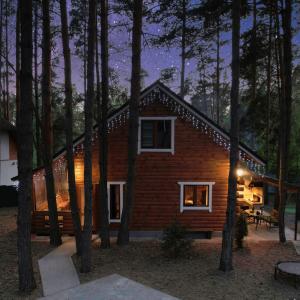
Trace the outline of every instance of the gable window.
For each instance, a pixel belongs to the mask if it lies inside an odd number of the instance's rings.
[[[145,152],[170,152],[174,154],[174,135],[175,121],[176,117],[139,117],[139,134],[138,153]]]
[[[180,186],[180,212],[183,212],[185,210],[206,210],[210,212],[212,211],[212,186],[216,183],[212,182],[177,182]]]
[[[124,189],[125,182],[108,182],[108,203],[109,217],[109,221],[112,223],[116,222],[120,222],[123,207]]]

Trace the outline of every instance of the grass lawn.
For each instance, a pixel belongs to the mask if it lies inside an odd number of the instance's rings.
[[[17,208],[0,208],[0,264],[1,268],[0,277],[0,300],[23,299],[35,299],[42,296],[41,283],[38,269],[37,260],[47,254],[51,249],[48,243],[42,242],[32,242],[32,246],[34,269],[37,285],[37,289],[29,296],[22,296],[18,294],[18,278],[17,255],[17,241],[16,224]]]
[[[274,265],[277,261],[287,259],[298,259],[292,244],[281,245],[277,242],[248,242],[245,249],[234,252],[234,270],[226,275],[218,269],[221,243],[217,241],[200,241],[195,242],[194,253],[190,258],[174,260],[169,260],[163,257],[160,250],[160,245],[158,241],[145,241],[133,242],[128,246],[121,248],[114,243],[111,249],[101,250],[96,242],[93,246],[92,259],[93,269],[90,274],[80,274],[80,282],[85,282],[116,273],[182,299],[300,299],[300,290],[296,290],[290,282],[281,279],[277,281],[273,280]],[[75,266],[79,269],[79,258],[74,257]]]

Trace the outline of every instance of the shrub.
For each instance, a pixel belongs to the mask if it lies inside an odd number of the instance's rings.
[[[238,217],[236,222],[235,231],[235,237],[236,243],[238,248],[243,248],[243,243],[244,237],[248,235],[247,215],[248,214],[242,213],[241,213]]]
[[[178,221],[176,221],[176,220],[164,229],[162,243],[161,247],[163,252],[166,257],[172,258],[185,257],[189,256],[189,255],[191,251],[192,241],[186,237],[187,232],[185,227],[181,225]]]

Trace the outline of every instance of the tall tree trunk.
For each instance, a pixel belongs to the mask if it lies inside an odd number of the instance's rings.
[[[220,125],[220,17],[218,17],[217,24],[217,40],[216,42],[217,46],[217,50],[216,69],[216,111],[217,117],[216,115],[217,124]]]
[[[2,54],[3,46],[3,8],[3,1],[5,0],[0,0],[0,109],[2,109],[1,114],[2,112],[2,115],[3,119],[5,115],[4,106],[4,97],[3,93],[2,76],[2,60],[3,52]]]
[[[237,180],[236,173],[239,157],[239,115],[238,111],[239,101],[239,88],[240,66],[240,56],[239,52],[240,44],[240,18],[241,0],[233,0],[232,7],[232,75],[231,98],[231,117],[230,140],[231,147],[230,148],[230,167],[228,183],[228,194],[226,218],[226,222],[224,226],[222,244],[222,250],[219,268],[225,272],[229,271],[233,269],[232,260],[232,254],[234,231],[236,202]]]
[[[266,163],[266,171],[268,174],[270,166],[269,162],[270,150],[270,129],[271,107],[271,76],[272,48],[272,27],[273,29],[272,14],[271,9],[270,7],[269,18],[268,48],[267,73],[267,116],[266,137],[266,147],[265,151]],[[265,187],[264,195],[265,197],[264,201],[267,205],[269,201],[268,187],[267,183]]]
[[[89,10],[88,33],[88,52],[87,75],[87,97],[85,100],[85,105],[84,109],[85,113],[85,129],[84,152],[84,191],[85,199],[84,220],[84,224],[82,242],[82,249],[81,272],[86,273],[90,271],[91,267],[91,249],[92,227],[92,145],[93,123],[93,114],[94,92],[94,71],[95,49],[96,12],[96,0],[89,0]]]
[[[17,0],[16,21],[16,46],[15,44],[16,50],[16,72],[15,77],[16,83],[16,123],[18,122],[20,106],[20,0]]]
[[[42,132],[43,138],[43,150],[44,154],[43,156],[45,171],[46,186],[50,226],[50,245],[58,246],[62,243],[60,229],[58,223],[58,219],[56,197],[52,163],[53,151],[52,121],[51,115],[51,40],[50,23],[49,0],[42,0],[43,20],[43,34],[42,69],[42,100],[43,128]]]
[[[31,248],[31,219],[32,197],[32,168],[33,146],[32,117],[32,0],[20,0],[21,12],[21,61],[20,84],[21,101],[20,102],[20,117],[18,118],[17,131],[18,170],[19,185],[18,202],[17,235],[18,262],[19,284],[19,290],[22,292],[30,292],[36,287],[33,270]]]
[[[287,193],[285,187],[285,183],[288,179],[288,160],[290,137],[292,90],[292,36],[291,21],[292,7],[291,0],[285,0],[285,6],[282,10],[283,43],[283,60],[284,70],[283,68],[284,95],[281,99],[280,108],[280,161],[279,184],[279,236],[280,242],[284,243],[286,241],[285,232],[285,219],[284,217]]]
[[[128,162],[127,185],[125,200],[122,213],[120,228],[118,234],[118,239],[117,241],[118,245],[125,245],[129,243],[129,225],[135,194],[136,166],[138,131],[138,119],[139,111],[138,111],[140,91],[141,55],[141,45],[142,23],[143,0],[134,0],[133,7],[133,19],[132,42],[132,62],[131,85],[131,96],[129,104],[129,116],[128,149]]]
[[[107,0],[100,0],[101,8],[101,63],[102,79],[101,84],[102,96],[101,115],[97,114],[101,119],[99,123],[100,131],[99,139],[101,148],[100,153],[100,195],[101,227],[100,233],[101,241],[101,248],[107,248],[110,246],[109,225],[108,207],[107,194],[107,167],[108,145],[108,126],[107,121],[109,89],[108,56],[108,4]]]
[[[84,36],[83,53],[83,60],[84,66],[83,64],[84,82],[84,95],[86,100],[87,94],[87,27],[86,18],[84,21]],[[87,6],[87,0],[83,0],[84,2],[84,16],[86,16]]]
[[[252,88],[252,100],[255,104],[256,98],[256,88],[257,76],[256,71],[257,57],[257,12],[257,0],[253,0],[253,19],[252,38],[252,58],[251,69],[252,85],[251,90]]]
[[[180,83],[180,94],[181,98],[184,98],[185,94],[185,70],[186,50],[186,0],[183,0],[182,5],[182,30],[181,49],[181,74]]]
[[[73,147],[73,105],[71,71],[71,60],[69,44],[68,19],[67,13],[66,0],[60,0],[61,24],[64,61],[65,90],[65,125],[67,160],[68,176],[69,194],[72,218],[75,236],[76,244],[76,251],[78,255],[81,255],[81,225],[78,206],[76,189],[75,172],[74,168]]]
[[[5,63],[5,77],[6,89],[5,98],[6,108],[5,106],[6,112],[6,118],[9,122],[10,119],[9,110],[9,67],[8,63],[9,59],[9,54],[8,35],[8,16],[9,12],[8,5],[8,0],[6,0],[5,19],[5,58],[6,56]]]
[[[38,77],[38,29],[39,21],[38,23],[39,18],[38,13],[38,4],[39,6],[38,0],[34,0],[34,87],[35,107],[36,111],[38,116],[39,116],[40,106],[39,100]],[[36,148],[36,152],[37,166],[41,166],[41,150],[40,131],[40,127],[38,123],[37,117],[35,117],[35,132]]]

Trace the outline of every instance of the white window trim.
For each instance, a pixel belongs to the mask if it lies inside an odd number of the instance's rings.
[[[175,150],[175,124],[176,116],[156,116],[150,117],[152,116],[148,117],[139,117],[138,136],[138,154],[140,154],[142,152],[171,152],[174,156]],[[171,148],[166,149],[152,148],[142,148],[141,145],[141,124],[142,120],[171,120]]]
[[[108,181],[107,184],[107,191],[108,209],[109,223],[120,223],[121,221],[122,212],[123,208],[124,187],[124,186],[126,182],[124,181]],[[120,185],[120,219],[110,219],[110,186],[113,185]]]
[[[180,185],[180,210],[181,214],[184,210],[202,210],[212,212],[212,186],[216,183],[214,182],[186,182],[182,181],[177,183]],[[191,185],[208,186],[208,194],[209,206],[207,207],[192,207],[184,206],[184,186],[187,185]]]

